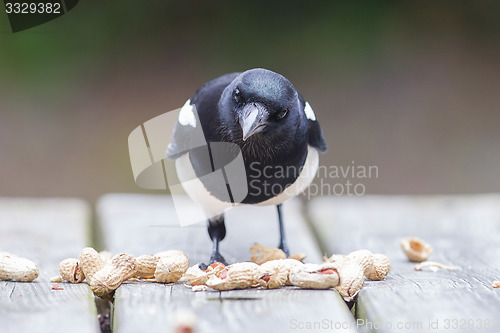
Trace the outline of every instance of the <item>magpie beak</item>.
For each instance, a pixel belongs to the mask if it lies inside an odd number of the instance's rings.
[[[249,103],[244,106],[242,113],[239,117],[239,123],[242,129],[243,137],[244,142],[251,136],[263,130],[267,126],[267,122],[269,115],[264,105],[257,103]]]

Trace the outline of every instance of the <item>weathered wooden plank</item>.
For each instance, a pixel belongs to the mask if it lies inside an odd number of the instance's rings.
[[[249,290],[224,292],[211,291],[195,293],[182,284],[166,285],[151,283],[125,283],[115,293],[114,332],[135,332],[141,329],[156,330],[171,327],[177,309],[188,309],[198,316],[198,328],[200,332],[223,332],[236,331],[247,332],[292,331],[310,323],[327,325],[331,322],[352,331],[354,320],[348,309],[335,291],[323,291],[301,290],[292,287],[278,290],[253,289]],[[189,255],[191,264],[208,261],[211,249],[211,244],[204,224],[181,228],[176,221],[172,202],[168,196],[129,195],[108,195],[100,200],[97,211],[107,248],[113,252],[127,251],[135,255],[147,254],[169,249],[181,249]],[[244,261],[250,258],[249,249],[255,241],[270,247],[278,244],[278,230],[276,213],[274,207],[241,207],[226,213],[227,237],[221,244],[221,252],[229,262]],[[284,208],[285,220],[291,251],[307,253],[310,262],[321,262],[321,253],[303,220],[299,202],[288,202]],[[190,207],[186,202],[185,210]]]
[[[467,196],[412,197],[408,196],[371,196],[354,198],[342,197],[326,197],[313,200],[308,207],[308,212],[325,248],[331,253],[346,253],[359,249],[368,249],[374,252],[388,254],[392,263],[392,270],[384,281],[368,281],[360,293],[357,302],[357,317],[365,321],[367,328],[378,332],[405,331],[471,331],[485,329],[495,331],[500,330],[500,321],[497,314],[500,306],[500,291],[491,287],[492,281],[500,279],[500,251],[498,247],[500,240],[500,195],[472,195]],[[434,251],[430,260],[462,267],[457,271],[415,271],[400,248],[399,240],[407,236],[415,236],[423,238],[432,244]]]
[[[34,261],[39,266],[40,276],[33,282],[29,283],[6,281],[0,281],[0,319],[2,332],[38,332],[42,331],[59,332],[99,332],[99,328],[93,296],[86,284],[59,283],[65,290],[51,290],[53,284],[48,280],[59,273],[57,267],[60,260],[78,255],[81,248],[87,245],[88,224],[90,220],[89,210],[86,204],[79,200],[67,199],[13,199],[1,198],[0,203],[0,251],[7,251]]]

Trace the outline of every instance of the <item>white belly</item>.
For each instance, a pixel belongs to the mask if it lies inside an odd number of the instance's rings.
[[[196,202],[201,206],[208,218],[221,214],[228,209],[232,207],[245,204],[226,202],[220,200],[211,194],[197,177],[189,159],[189,153],[183,155],[176,160],[176,168],[179,179],[186,193]],[[316,174],[319,163],[319,156],[318,151],[314,148],[308,145],[308,152],[305,163],[297,179],[279,195],[255,205],[277,205],[302,193],[312,182]]]

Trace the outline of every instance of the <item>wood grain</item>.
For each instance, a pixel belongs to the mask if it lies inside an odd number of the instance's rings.
[[[388,255],[392,264],[392,270],[384,281],[367,281],[358,298],[357,305],[357,317],[369,324],[364,328],[378,332],[411,331],[438,331],[457,332],[482,330],[499,331],[500,323],[497,313],[500,306],[500,293],[491,287],[492,280],[500,280],[500,195],[471,195],[467,196],[447,196],[425,197],[398,196],[336,197],[316,198],[308,207],[309,215],[325,248],[330,253],[347,253],[359,249],[366,249]],[[410,263],[400,248],[399,240],[407,236],[421,237],[433,246],[434,252],[428,260],[461,267],[459,271],[417,271],[413,269],[415,263]]]
[[[59,332],[100,332],[92,293],[86,284],[58,283],[64,290],[52,290],[52,284],[48,280],[53,276],[58,275],[58,262],[64,258],[77,256],[81,248],[87,245],[88,225],[90,221],[89,209],[82,201],[69,199],[5,199],[0,199],[0,251],[10,252],[34,261],[40,269],[40,276],[33,282],[0,281],[0,319],[2,332],[38,332],[42,331]]]
[[[120,286],[115,295],[114,332],[136,332],[142,330],[171,330],[179,310],[186,309],[196,315],[198,332],[277,332],[296,331],[300,325],[315,324],[318,331],[318,325],[331,325],[344,326],[346,331],[353,331],[354,321],[352,315],[335,291],[300,290],[292,287],[276,290],[255,289],[223,292],[214,291],[196,292],[180,283],[170,285],[130,282]],[[174,208],[168,196],[128,195],[108,195],[100,200],[97,211],[107,248],[114,253],[127,251],[135,255],[147,254],[170,249],[181,249],[189,255],[191,264],[208,261],[211,244],[204,224],[181,228],[176,221]],[[221,244],[221,252],[229,262],[246,261],[250,258],[249,249],[255,241],[267,246],[277,246],[279,238],[276,212],[274,207],[241,207],[226,213],[227,237]],[[307,252],[309,262],[321,262],[321,254],[302,217],[301,207],[298,201],[285,203],[285,227],[288,234],[291,252]],[[187,202],[184,209],[190,209]]]

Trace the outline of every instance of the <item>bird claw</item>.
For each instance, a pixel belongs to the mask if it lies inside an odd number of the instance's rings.
[[[287,258],[288,257],[290,256],[290,252],[288,246],[284,243],[280,243],[279,247],[278,248],[282,250],[285,254]]]
[[[223,256],[218,252],[214,253],[213,253],[210,259],[209,264],[209,265],[214,263],[219,262],[225,265],[227,265],[227,263]]]

